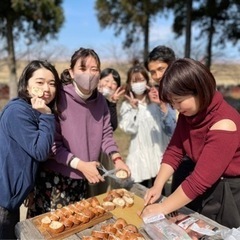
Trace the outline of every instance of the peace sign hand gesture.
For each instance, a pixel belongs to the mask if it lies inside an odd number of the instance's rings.
[[[134,98],[134,96],[132,92],[130,92],[130,96],[126,95],[125,96],[125,97],[129,102],[132,107],[136,109],[137,107],[138,109],[138,99]]]

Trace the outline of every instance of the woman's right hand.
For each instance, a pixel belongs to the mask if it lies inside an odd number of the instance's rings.
[[[31,99],[32,108],[35,109],[40,112],[44,114],[51,114],[52,112],[50,108],[46,105],[44,100],[43,99],[36,96],[35,96],[32,98]]]
[[[86,178],[89,182],[89,183],[93,184],[98,183],[101,181],[105,181],[103,177],[100,174],[97,168],[98,165],[99,167],[99,162],[96,161],[86,162],[80,160],[77,166],[77,169],[83,173]]]

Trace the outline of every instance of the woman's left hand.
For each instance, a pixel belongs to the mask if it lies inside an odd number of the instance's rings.
[[[160,214],[163,214],[163,210],[161,204],[162,203],[155,203],[153,204],[147,205],[143,211],[141,215],[142,218],[147,217],[149,217]]]
[[[131,176],[131,172],[129,168],[123,160],[119,160],[115,162],[115,168],[117,169],[121,169],[127,171],[128,175],[129,178]]]

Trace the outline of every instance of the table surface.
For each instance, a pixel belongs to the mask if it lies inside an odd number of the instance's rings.
[[[26,240],[39,239],[44,239],[44,238],[33,224],[31,219],[27,219],[25,220],[20,222],[16,225],[15,230],[16,235],[18,239]],[[227,229],[227,228],[215,222],[208,218],[204,217],[204,216],[194,212],[189,209],[185,208],[181,209],[181,212],[189,215],[194,216],[205,221],[214,226],[219,228],[220,229]],[[147,188],[139,184],[134,184],[132,188],[128,191],[134,192],[137,197],[143,198],[147,189]],[[64,239],[73,240],[77,240],[81,239],[81,234],[77,233],[76,233]],[[215,237],[210,237],[207,239],[212,240],[218,240],[223,239],[219,236],[213,236]],[[138,220],[137,224],[139,228],[141,221]],[[141,210],[141,206],[140,208],[137,210]],[[114,216],[114,211],[113,214]]]

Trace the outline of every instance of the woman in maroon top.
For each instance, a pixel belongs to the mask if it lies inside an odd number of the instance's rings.
[[[212,74],[204,65],[197,61],[185,58],[174,61],[167,69],[160,84],[159,95],[162,101],[170,103],[173,107],[179,111],[179,115],[177,125],[173,136],[163,157],[162,164],[153,187],[146,192],[145,199],[145,203],[153,203],[157,201],[160,196],[165,183],[179,166],[184,155],[188,155],[196,165],[193,171],[172,194],[160,203],[152,204],[144,209],[142,217],[159,214],[158,213],[168,214],[184,206],[197,198],[201,199],[199,206],[198,212],[230,228],[240,226],[240,114],[224,100],[222,95],[216,89],[216,83]]]

